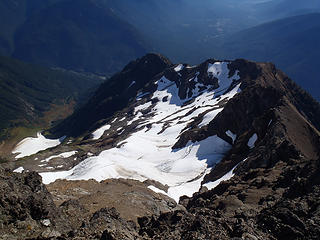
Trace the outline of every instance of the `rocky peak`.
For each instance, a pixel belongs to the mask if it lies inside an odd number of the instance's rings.
[[[55,136],[63,135],[76,136],[80,136],[90,129],[96,127],[96,123],[100,120],[102,120],[112,116],[116,112],[121,110],[127,106],[129,102],[129,100],[137,95],[138,90],[148,83],[157,75],[173,64],[162,55],[152,53],[129,63],[122,71],[116,74],[101,85],[87,104],[73,115],[49,131],[48,135]]]

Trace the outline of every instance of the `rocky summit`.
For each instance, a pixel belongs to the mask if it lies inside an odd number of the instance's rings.
[[[320,233],[320,167],[319,160],[320,148],[320,105],[271,63],[258,63],[240,59],[232,61],[222,61],[210,59],[199,65],[173,64],[165,57],[155,54],[149,54],[128,64],[124,69],[102,84],[86,105],[55,127],[19,143],[14,151],[15,165],[13,174],[9,169],[1,171],[1,222],[2,239],[235,239],[319,239]],[[11,196],[4,194],[9,187]]]

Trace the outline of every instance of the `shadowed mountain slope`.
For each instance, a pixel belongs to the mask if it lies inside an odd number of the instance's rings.
[[[9,137],[11,128],[21,126],[31,126],[35,127],[38,124],[42,125],[40,118],[55,105],[71,104],[73,101],[84,100],[84,96],[88,96],[90,89],[97,87],[102,80],[98,77],[90,76],[62,70],[55,70],[24,63],[14,59],[0,56],[0,84],[1,88],[0,107],[0,134],[1,138]]]
[[[93,1],[85,0],[65,0],[51,5],[43,10],[29,16],[26,20],[15,33],[15,48],[13,56],[24,61],[30,62],[52,67],[59,67],[81,71],[101,73],[112,73],[122,68],[130,59],[135,58],[145,53],[146,46],[137,30],[133,27],[120,19],[108,8],[103,8]]]

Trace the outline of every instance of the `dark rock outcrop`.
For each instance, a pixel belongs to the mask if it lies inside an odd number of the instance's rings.
[[[69,222],[55,205],[53,202],[51,194],[47,190],[40,177],[37,173],[34,172],[18,174],[20,173],[12,173],[10,170],[0,169],[0,231],[1,239],[16,239],[17,235],[21,239],[44,237],[57,237],[71,229]]]

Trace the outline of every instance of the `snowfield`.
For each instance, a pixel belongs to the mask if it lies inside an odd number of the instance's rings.
[[[105,125],[101,127],[92,133],[93,138],[91,139],[96,140],[97,140],[101,138],[103,135],[105,131],[110,129],[111,125],[107,125],[109,124]]]
[[[135,121],[142,117],[141,111],[152,106],[151,113],[143,116],[145,120],[137,127],[138,131],[133,133],[116,147],[103,151],[97,156],[90,156],[69,171],[57,172],[47,172],[41,173],[44,183],[48,184],[60,178],[71,180],[83,180],[94,179],[99,181],[111,178],[125,178],[143,181],[147,179],[152,179],[170,187],[166,194],[177,201],[183,195],[191,196],[198,191],[205,174],[209,173],[211,168],[216,165],[231,148],[230,144],[215,135],[198,142],[189,141],[185,147],[178,149],[172,149],[182,131],[187,131],[187,125],[200,115],[207,111],[198,127],[203,127],[210,123],[223,108],[219,106],[220,102],[230,99],[240,91],[240,84],[236,85],[231,91],[224,93],[234,81],[239,79],[238,72],[233,76],[229,78],[229,72],[226,61],[209,65],[208,74],[219,79],[220,88],[208,91],[209,87],[201,91],[201,83],[197,83],[198,87],[194,89],[191,97],[187,99],[179,99],[177,85],[163,76],[156,83],[158,87],[151,98],[159,98],[158,102],[153,105],[149,102],[139,105],[135,109],[133,118]],[[99,139],[111,126],[107,124],[93,133],[94,139]],[[174,70],[178,72],[183,69],[183,65],[178,65]],[[153,186],[148,187],[153,190],[164,194],[162,190],[157,189]],[[191,99],[195,100],[187,105],[183,104]],[[142,92],[135,101],[141,101]],[[230,133],[231,138],[236,137]]]
[[[58,139],[50,140],[52,139],[46,139],[39,131],[36,138],[30,137],[24,139],[19,143],[17,145],[13,151],[11,152],[14,154],[20,153],[15,157],[17,159],[32,155],[40,151],[50,148],[58,146],[65,138],[65,137]]]
[[[52,159],[57,158],[68,158],[76,154],[78,152],[76,151],[72,151],[68,152],[62,153],[58,155],[50,156],[50,157],[40,161],[41,162],[48,162]]]

